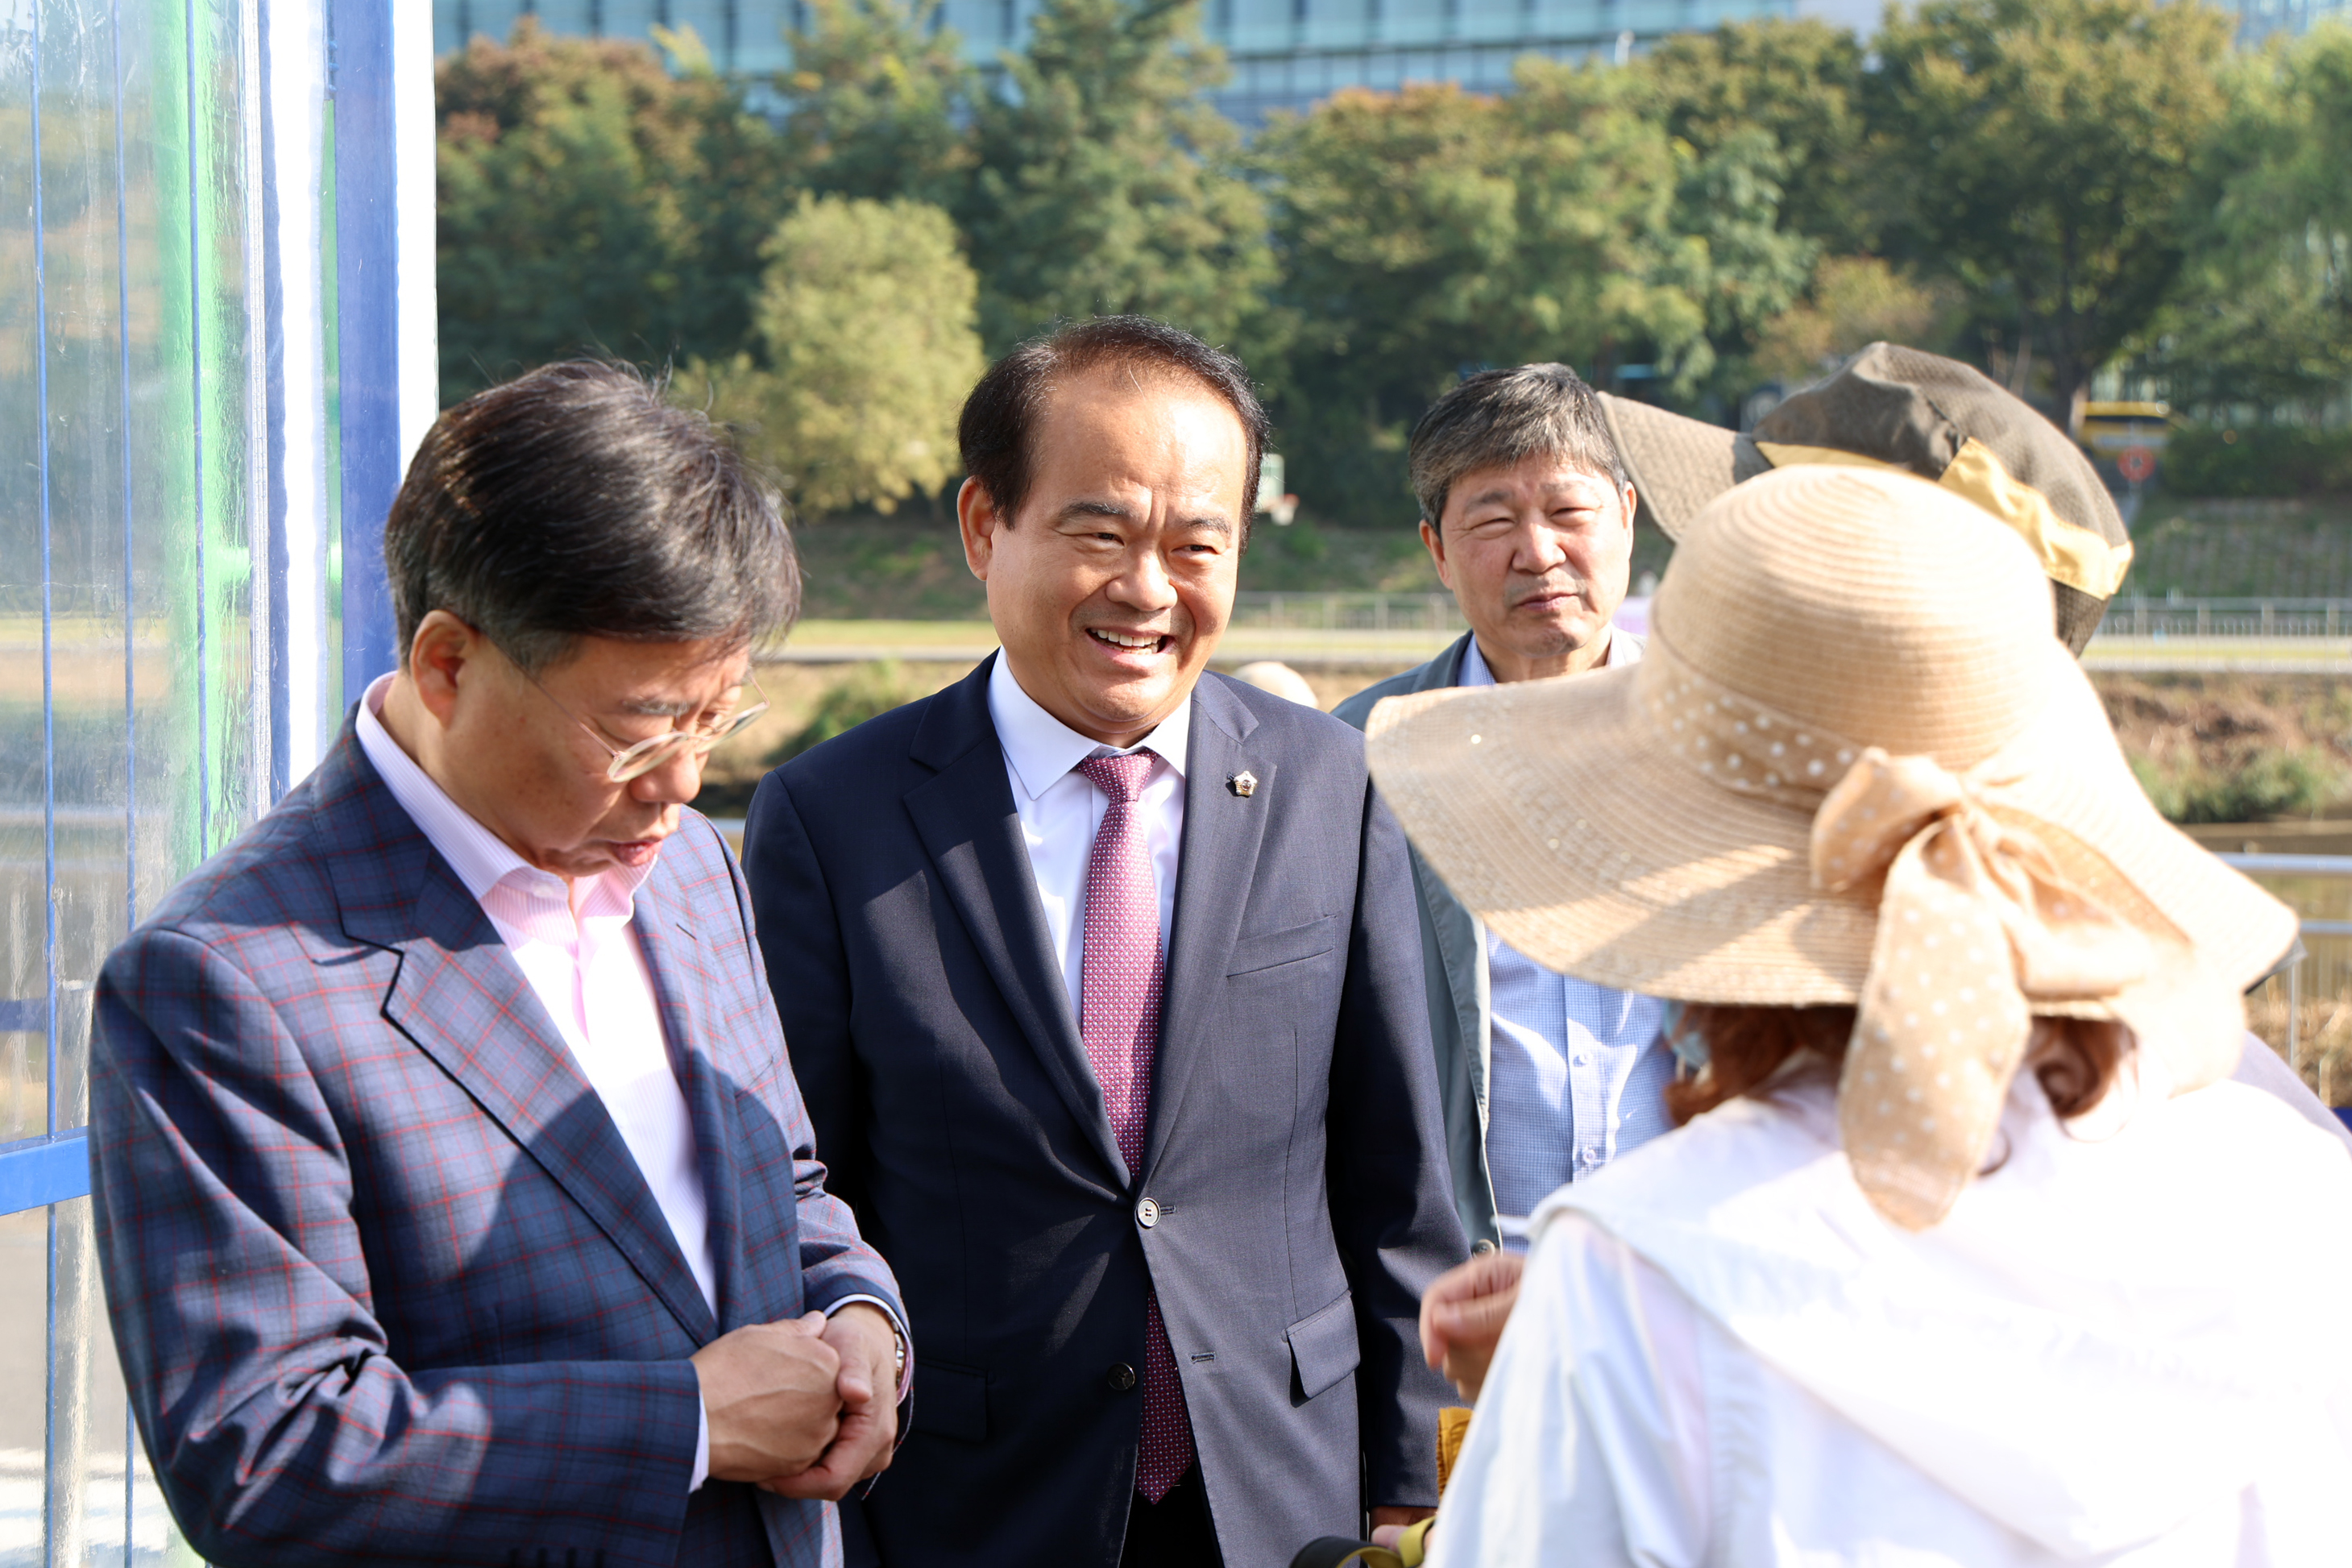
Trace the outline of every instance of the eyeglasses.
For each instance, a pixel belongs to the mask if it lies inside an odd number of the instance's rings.
[[[760,700],[729,714],[709,727],[677,730],[618,748],[609,742],[597,727],[575,714],[526,670],[524,678],[553,705],[582,728],[610,756],[605,776],[613,783],[628,783],[688,754],[705,754],[720,742],[741,731],[766,711],[770,705],[755,678],[747,672],[746,679]]]

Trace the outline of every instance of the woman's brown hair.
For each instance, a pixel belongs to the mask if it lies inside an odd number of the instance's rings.
[[[1808,1051],[1834,1068],[1842,1063],[1854,1026],[1855,1010],[1850,1006],[1776,1007],[1760,1005],[1689,1004],[1684,1008],[1682,1027],[1699,1035],[1708,1045],[1708,1067],[1700,1076],[1668,1086],[1665,1103],[1678,1125],[1760,1086],[1797,1052]],[[2105,1096],[2118,1072],[2129,1041],[2128,1031],[2114,1021],[2038,1016],[2034,1017],[2024,1066],[2035,1072],[2057,1115],[2068,1119],[2089,1110]]]

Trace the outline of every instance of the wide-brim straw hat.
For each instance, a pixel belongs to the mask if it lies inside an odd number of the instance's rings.
[[[2041,566],[2013,531],[1942,489],[1893,471],[1808,465],[1773,472],[1728,490],[1692,520],[1652,604],[1653,632],[1642,662],[1564,679],[1427,693],[1383,701],[1368,724],[1373,775],[1414,844],[1454,894],[1505,942],[1545,966],[1619,989],[1689,1001],[1786,1005],[1864,1003],[1879,950],[1885,885],[1876,874],[1839,888],[1817,874],[1816,834],[1832,792],[1844,786],[1843,833],[1916,776],[1948,804],[1918,822],[1960,821],[1945,851],[1966,859],[1985,845],[1999,875],[2035,881],[2027,909],[1999,911],[2013,926],[2048,920],[2061,947],[2120,924],[2153,956],[2128,987],[2050,984],[2046,972],[2022,1006],[2034,1013],[2126,1018],[2146,1038],[2176,1018],[2189,1035],[2170,1066],[2178,1084],[2207,1081],[2236,1062],[2237,991],[2262,976],[2295,932],[2294,914],[2164,821],[2137,784],[2088,679],[2052,632]],[[2067,888],[2105,923],[2068,930]],[[1861,847],[1892,858],[1899,843]]]
[[[1891,468],[1938,483],[2008,524],[2030,546],[2052,584],[2053,617],[2060,637],[2079,655],[2126,574],[2133,552],[2126,523],[2089,458],[2074,442],[2029,405],[1969,365],[1901,345],[1879,342],[1867,346],[1828,377],[1789,396],[1759,420],[1752,435],[1733,431],[1620,396],[1601,395],[1604,417],[1634,479],[1640,517],[1675,539],[1700,510],[1726,489],[1778,468],[1818,464]]]

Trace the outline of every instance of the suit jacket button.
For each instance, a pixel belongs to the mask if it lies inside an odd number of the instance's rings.
[[[1138,1383],[1138,1373],[1129,1363],[1118,1363],[1112,1365],[1108,1370],[1106,1380],[1109,1388],[1116,1392],[1123,1393],[1132,1390]]]
[[[1136,1217],[1140,1226],[1147,1229],[1155,1226],[1160,1215],[1160,1208],[1154,1199],[1147,1196],[1139,1203],[1136,1211]]]

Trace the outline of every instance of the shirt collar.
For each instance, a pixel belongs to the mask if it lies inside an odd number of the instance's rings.
[[[1483,656],[1476,636],[1472,634],[1462,660],[1457,684],[1464,688],[1491,686],[1498,684]],[[1600,668],[1635,662],[1638,657],[1631,644],[1630,636],[1612,624],[1610,629],[1610,644]]]
[[[369,685],[359,706],[355,724],[358,741],[389,791],[478,901],[492,888],[514,874],[562,880],[523,860],[510,847],[456,803],[390,734],[379,717],[394,676],[386,673]],[[650,874],[658,856],[641,868],[612,867],[589,882],[604,882],[618,896],[625,910]],[[572,895],[576,907],[588,889],[583,887]]]
[[[1034,801],[1082,762],[1098,752],[1116,750],[1073,731],[1037,703],[1011,674],[1008,663],[1000,650],[991,673],[988,689],[989,710],[1012,772],[1026,796]],[[1185,770],[1192,700],[1189,697],[1134,749],[1154,752],[1181,778]]]

